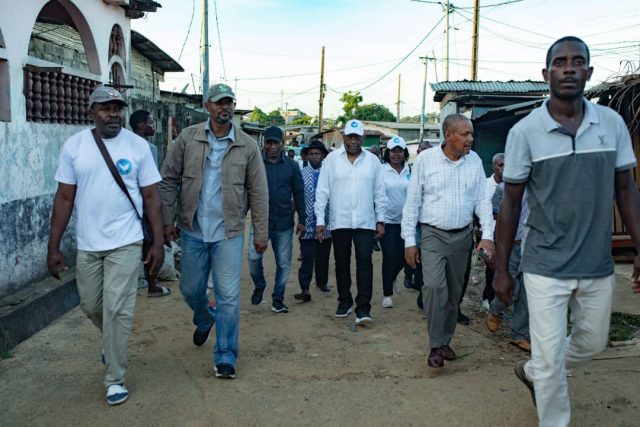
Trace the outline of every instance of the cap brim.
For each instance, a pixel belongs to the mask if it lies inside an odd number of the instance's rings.
[[[90,108],[94,105],[92,104],[98,103],[102,104],[114,102],[114,103],[118,103],[123,106],[128,107],[128,103],[126,101],[118,99],[106,99],[108,100],[104,100],[100,101],[101,100],[94,101],[90,103]]]
[[[211,102],[217,102],[222,99],[225,98],[230,98],[234,101],[236,101],[236,98],[233,96],[226,93],[223,93],[216,95],[209,98],[208,100]]]
[[[348,135],[355,134],[361,136],[365,135],[364,134],[364,131],[359,131],[354,129],[344,130],[344,135]]]
[[[283,140],[280,138],[271,136],[267,138],[264,139],[265,143],[269,141],[274,141],[278,143],[283,143]]]

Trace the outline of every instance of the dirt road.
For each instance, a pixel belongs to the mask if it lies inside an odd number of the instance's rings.
[[[176,282],[169,282],[173,295],[158,299],[145,298],[146,291],[139,292],[134,333],[130,339],[129,401],[117,407],[108,407],[105,401],[100,335],[77,308],[13,350],[13,357],[0,361],[0,426],[46,425],[51,426],[119,425],[124,426],[382,425],[535,426],[536,417],[529,393],[513,376],[513,363],[526,355],[508,344],[506,328],[492,336],[485,330],[479,302],[481,285],[470,286],[463,308],[472,318],[471,326],[459,326],[452,344],[460,358],[439,371],[428,368],[426,361],[428,350],[424,320],[415,303],[417,292],[404,290],[394,297],[395,308],[381,308],[380,253],[374,253],[374,291],[372,315],[376,321],[371,328],[352,328],[352,319],[337,319],[333,316],[336,306],[335,288],[328,296],[312,288],[313,302],[301,305],[292,299],[297,287],[297,244],[294,250],[294,273],[290,277],[285,301],[291,309],[288,314],[272,314],[269,303],[254,307],[248,302],[253,287],[245,269],[242,280],[240,354],[236,381],[217,380],[213,375],[211,342],[199,349],[191,343],[192,330],[190,311],[183,301]],[[640,357],[595,361],[569,380],[574,426],[640,426]],[[274,274],[273,258],[270,249],[264,261],[271,293]]]

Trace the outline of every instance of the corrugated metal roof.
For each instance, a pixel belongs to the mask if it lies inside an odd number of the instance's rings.
[[[151,41],[137,31],[131,30],[131,47],[139,52],[148,59],[163,72],[182,72],[185,70],[178,63]]]
[[[505,82],[497,81],[472,81],[465,80],[461,81],[448,81],[429,84],[435,93],[434,100],[439,101],[443,99],[445,94],[449,92],[453,92],[457,93],[462,92],[489,93],[537,93],[543,93],[548,91],[548,83],[541,81],[509,81]]]

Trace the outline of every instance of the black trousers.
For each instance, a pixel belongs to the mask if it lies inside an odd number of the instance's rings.
[[[495,297],[495,292],[492,285],[493,283],[494,269],[487,264],[485,267],[485,286],[482,295],[482,299],[491,302]]]
[[[332,231],[338,299],[340,304],[353,306],[353,298],[350,290],[351,284],[350,264],[351,258],[351,246],[352,242],[355,249],[356,263],[356,281],[358,293],[355,300],[356,304],[356,315],[363,311],[368,313],[371,307],[373,266],[372,265],[372,251],[374,230],[365,229],[340,229]]]
[[[405,267],[404,248],[404,241],[401,236],[401,224],[385,224],[385,233],[380,242],[382,253],[382,270],[383,292],[384,296],[393,296],[393,282],[396,278],[401,270]]]
[[[328,283],[328,275],[329,259],[331,248],[332,238],[324,239],[322,243],[315,239],[299,239],[302,260],[298,272],[298,278],[301,289],[305,290],[309,289],[315,266],[316,285],[323,286]]]

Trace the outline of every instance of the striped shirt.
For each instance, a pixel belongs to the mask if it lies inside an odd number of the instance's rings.
[[[487,191],[486,180],[481,159],[473,150],[456,161],[451,161],[440,146],[421,153],[414,164],[407,192],[407,200],[404,206],[402,222],[402,237],[405,241],[405,247],[416,246],[415,229],[417,222],[427,224],[443,230],[459,229],[471,225],[474,211],[480,220],[483,239],[493,240],[494,222],[492,215],[491,196]]]
[[[316,239],[316,218],[314,208],[317,184],[321,168],[315,169],[309,164],[302,169],[302,175],[304,187],[304,199],[306,216],[305,229],[302,239]],[[329,227],[325,227],[324,238],[331,238],[331,233]],[[327,223],[329,215],[329,205],[325,209],[325,223]]]

